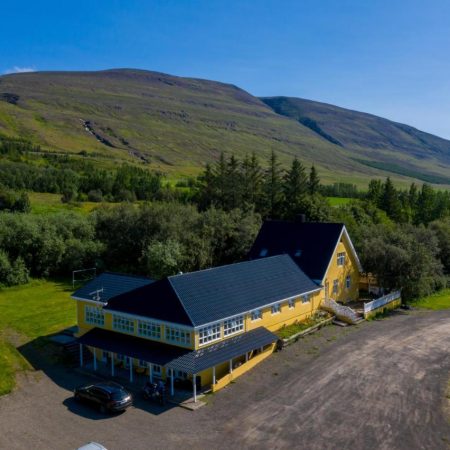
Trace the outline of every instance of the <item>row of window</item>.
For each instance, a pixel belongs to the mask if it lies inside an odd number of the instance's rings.
[[[339,252],[341,253],[337,253],[337,265],[340,266],[344,266],[345,264],[345,260],[346,256],[345,252]]]
[[[158,340],[161,339],[161,325],[155,322],[138,320],[137,323],[137,327],[138,335]],[[191,336],[190,332],[174,327],[165,327],[165,340],[184,345],[189,345],[191,342]],[[88,324],[100,326],[104,326],[105,319],[104,316],[104,311],[100,308],[93,306],[85,305],[85,320]],[[135,334],[135,321],[124,316],[113,314],[113,329],[119,331],[131,334]]]

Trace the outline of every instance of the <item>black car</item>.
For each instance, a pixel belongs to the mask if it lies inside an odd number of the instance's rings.
[[[122,411],[132,405],[133,399],[132,395],[119,384],[112,382],[103,382],[94,385],[90,385],[77,388],[74,391],[74,398],[78,401],[85,401],[97,407],[102,413],[111,412],[117,412]]]

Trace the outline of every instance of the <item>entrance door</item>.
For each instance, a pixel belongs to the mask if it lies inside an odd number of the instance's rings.
[[[328,280],[326,280],[325,285],[325,299],[328,300],[329,298],[329,284]]]

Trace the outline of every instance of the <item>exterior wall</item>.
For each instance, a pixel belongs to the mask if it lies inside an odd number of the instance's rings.
[[[304,320],[312,315],[319,307],[323,296],[322,291],[318,291],[310,295],[310,301],[303,304],[300,296],[295,299],[294,308],[289,308],[287,299],[281,302],[281,311],[272,315],[271,306],[263,308],[261,308],[262,314],[261,319],[251,320],[251,314],[244,314],[244,329],[238,333],[233,334],[225,337],[223,331],[223,324],[221,324],[221,334],[222,338],[203,345],[199,345],[199,333],[197,329],[195,332],[195,349],[206,348],[207,346],[216,344],[221,341],[234,337],[240,334],[262,326],[272,331],[276,331],[283,326],[291,324],[295,322]]]
[[[328,286],[328,298],[344,303],[350,301],[357,300],[359,296],[359,291],[360,275],[357,262],[351,250],[351,246],[344,233],[333,255],[330,266],[323,282],[324,287]],[[343,266],[339,266],[337,262],[337,254],[345,251],[345,263]],[[337,279],[338,281],[338,291],[337,295],[333,293],[333,282]],[[351,284],[349,289],[346,288],[346,277],[351,276]],[[326,296],[326,287],[322,292],[323,298]]]
[[[104,311],[104,326],[90,324],[85,321],[85,306],[102,308],[96,305],[92,302],[88,302],[77,300],[77,311],[78,331],[77,335],[78,337],[84,334],[93,328],[101,328],[119,333],[132,335],[138,337],[168,344],[185,348],[194,348],[194,335],[193,328],[190,332],[190,345],[175,342],[171,340],[166,340],[165,335],[166,327],[170,327],[183,329],[185,331],[190,331],[185,327],[180,327],[180,325],[174,323],[173,325],[169,324],[159,323],[158,321],[144,318],[141,319],[144,321],[151,321],[157,323],[161,326],[161,339],[152,339],[149,337],[138,334],[138,320],[126,315],[118,313],[117,314],[133,321],[134,325],[134,333],[127,333],[124,331],[117,330],[113,328],[113,317],[114,313],[108,311]]]
[[[232,373],[227,373],[220,378],[217,375],[217,368],[216,371],[216,383],[211,386],[213,393],[223,388],[243,374],[250,370],[259,363],[265,359],[272,354],[275,348],[275,344],[272,344],[261,353],[257,354],[237,368],[233,369]],[[212,383],[212,377],[211,380]]]

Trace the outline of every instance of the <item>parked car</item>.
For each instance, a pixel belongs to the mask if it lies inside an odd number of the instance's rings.
[[[127,391],[119,384],[112,382],[104,382],[93,385],[89,385],[77,388],[74,391],[74,398],[78,401],[84,401],[97,407],[102,413],[111,412],[117,412],[122,411],[132,405],[133,399],[132,394]]]
[[[94,442],[89,442],[89,443],[78,448],[78,450],[108,450],[104,446],[98,443]]]

